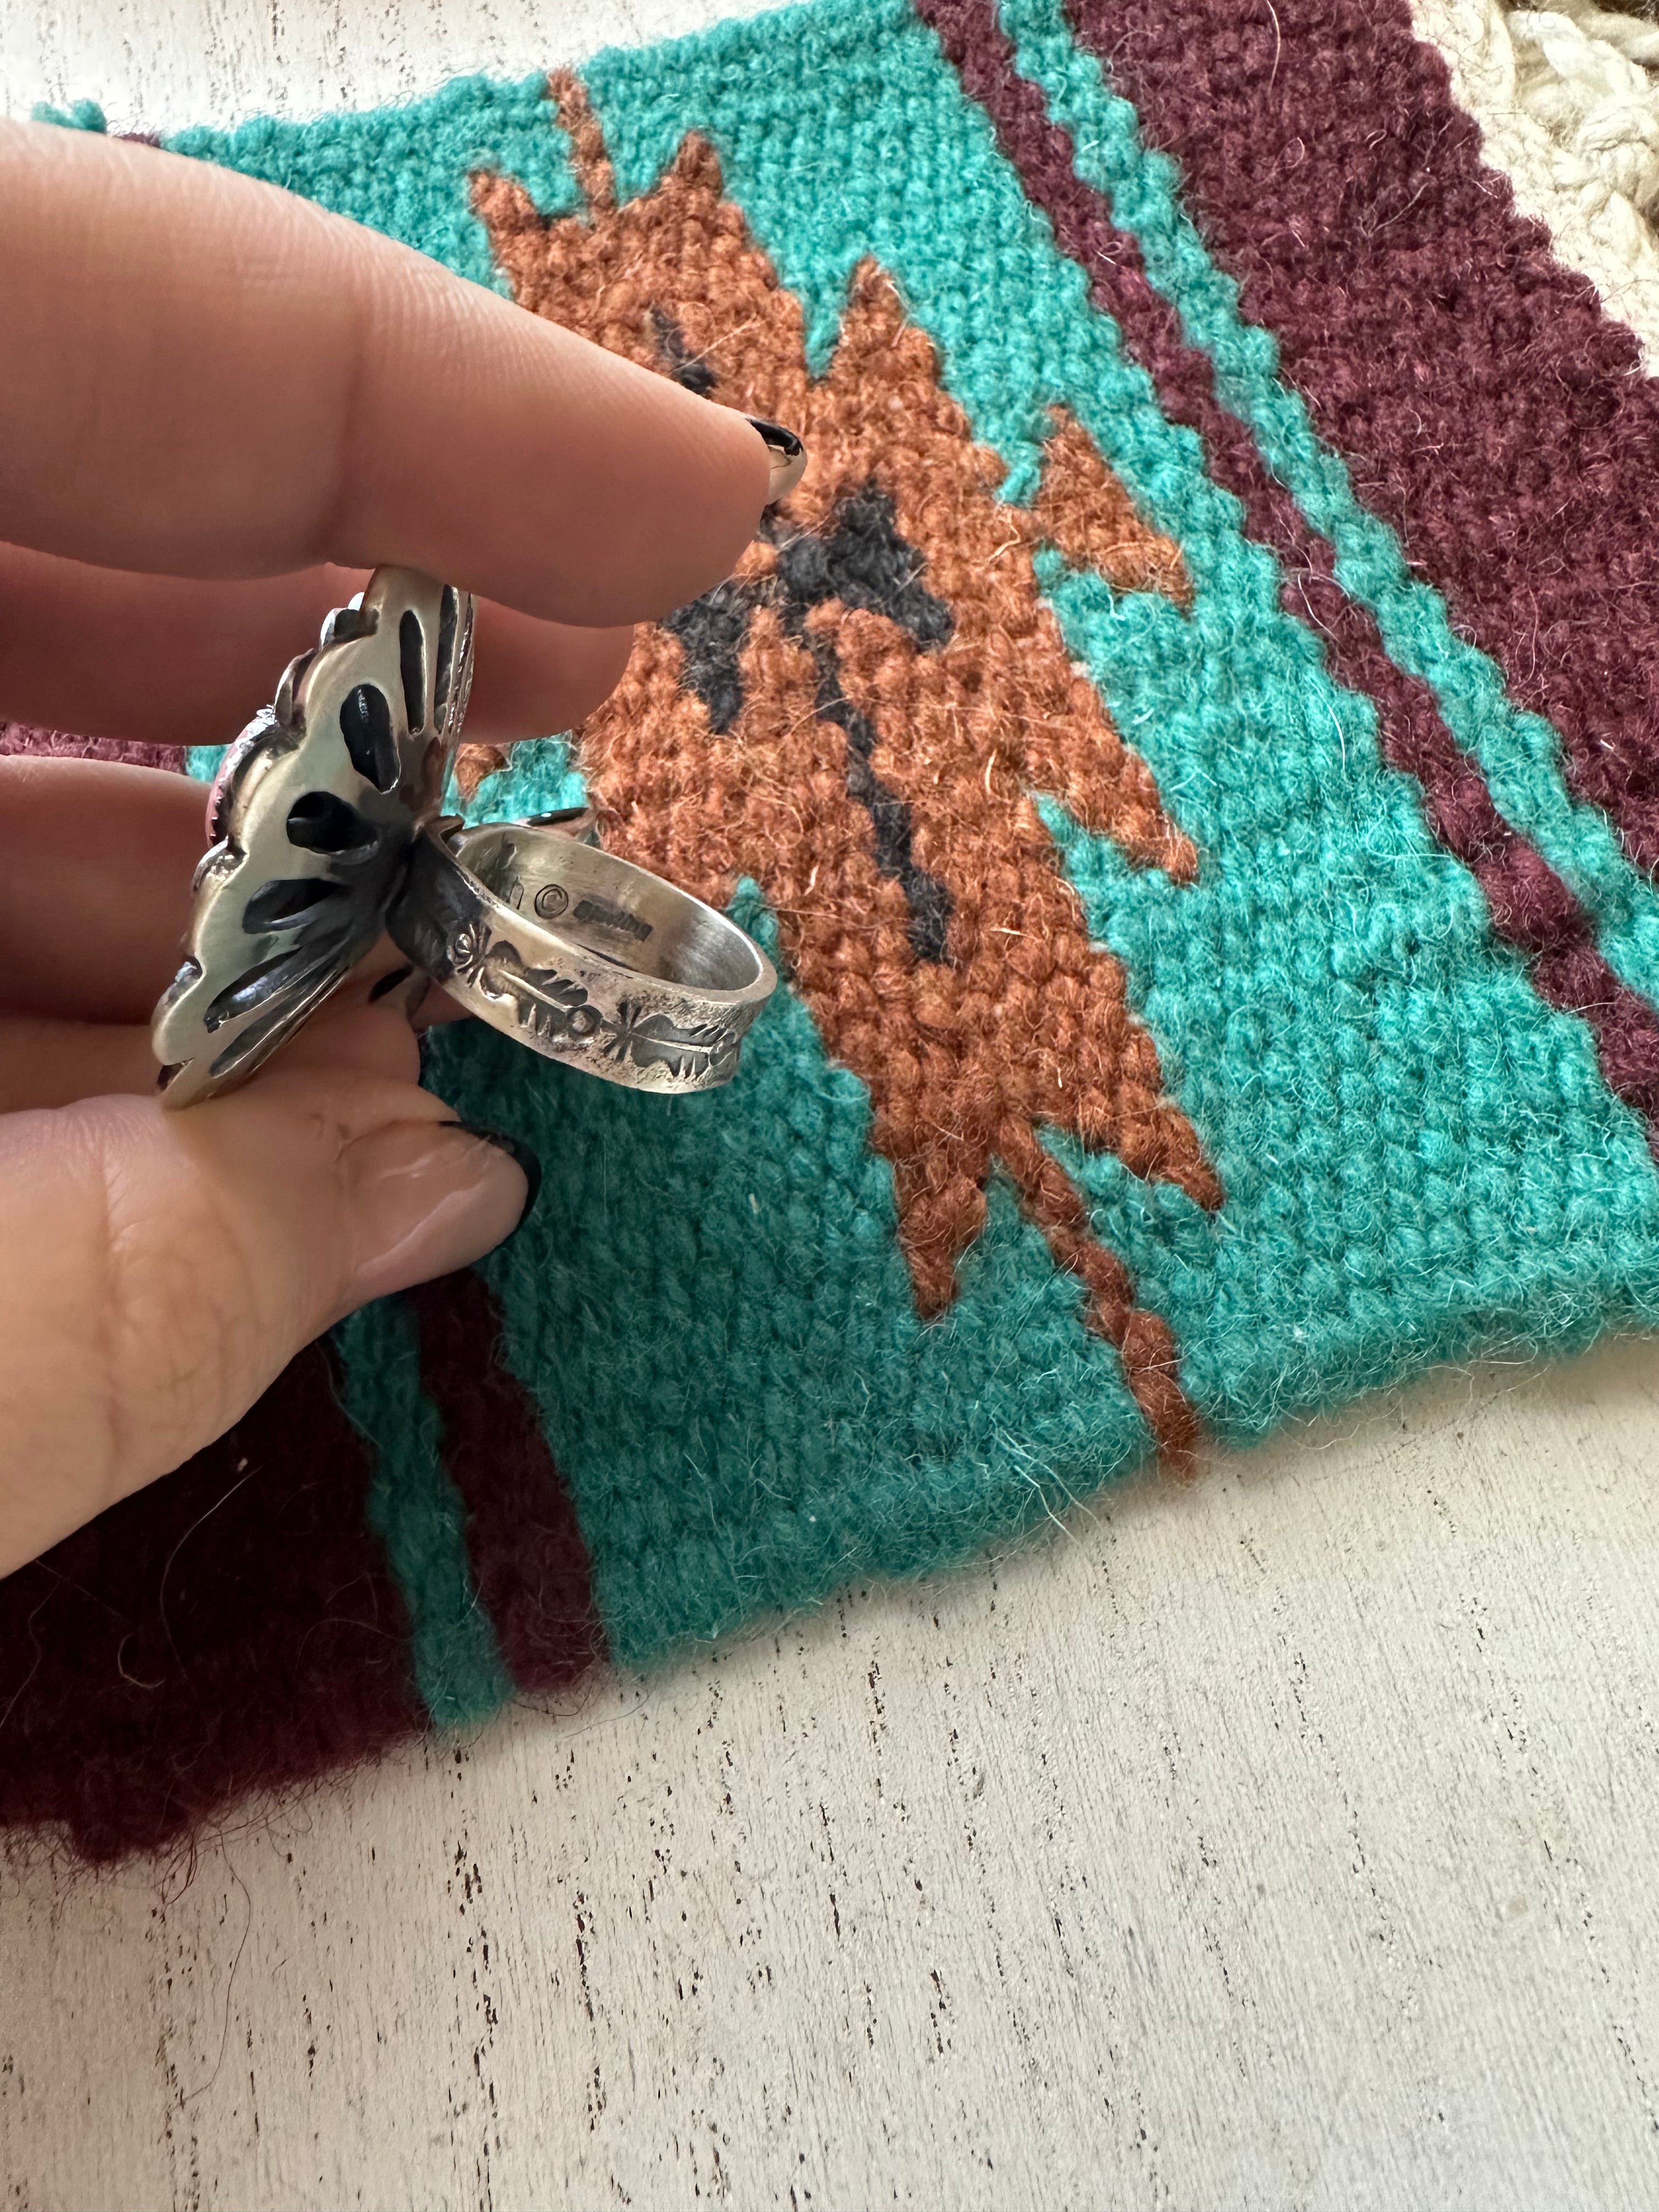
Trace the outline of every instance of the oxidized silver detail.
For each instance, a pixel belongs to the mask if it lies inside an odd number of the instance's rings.
[[[468,830],[447,821],[425,830],[414,846],[404,889],[388,916],[388,930],[399,948],[471,1012],[543,1054],[628,1087],[678,1094],[718,1088],[735,1073],[742,1037],[776,986],[775,974],[763,951],[730,919],[635,865],[544,825],[491,823]]]
[[[183,1107],[243,1082],[319,1005],[380,939],[419,827],[435,815],[471,690],[474,609],[471,596],[404,568],[378,569],[358,602],[330,616],[318,647],[289,665],[273,702],[227,750],[208,801],[209,847],[194,878],[195,903],[185,962],[155,1010],[151,1032],[166,1104]]]

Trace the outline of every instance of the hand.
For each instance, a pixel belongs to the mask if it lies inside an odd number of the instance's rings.
[[[632,621],[665,613],[727,574],[755,527],[767,492],[767,451],[744,419],[605,354],[407,251],[270,187],[161,153],[45,127],[0,127],[0,714],[112,735],[186,744],[227,739],[267,697],[283,664],[381,561],[409,563],[482,595],[471,733],[497,740],[567,726],[599,702],[623,671]],[[99,763],[9,758],[0,776],[0,1574],[185,1458],[233,1423],[300,1347],[362,1302],[472,1261],[513,1231],[529,1199],[523,1169],[419,1087],[416,1039],[391,1000],[370,1001],[371,963],[244,1091],[176,1115],[159,1108],[147,1021],[180,955],[205,794],[175,776]]]

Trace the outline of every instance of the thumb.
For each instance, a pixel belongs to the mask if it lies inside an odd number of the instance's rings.
[[[473,1261],[513,1231],[534,1196],[529,1176],[504,1143],[464,1129],[440,1099],[380,1072],[276,1064],[246,1090],[182,1112],[166,1112],[155,1099],[111,1096],[0,1118],[0,1575],[9,1571],[132,1490],[177,1466],[234,1423],[299,1349],[361,1304]]]

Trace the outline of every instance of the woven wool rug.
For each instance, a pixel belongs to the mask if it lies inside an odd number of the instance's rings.
[[[620,692],[577,733],[461,763],[475,815],[592,797],[612,847],[738,913],[788,978],[727,1093],[665,1105],[552,1069],[476,1024],[441,1035],[429,1079],[465,1115],[521,1134],[547,1170],[530,1223],[482,1267],[364,1312],[303,1355],[225,1440],[0,1586],[0,1820],[58,1829],[93,1857],[169,1842],[234,1802],[614,1662],[637,1668],[861,1577],[927,1572],[1039,1525],[1102,1483],[1159,1457],[1172,1470],[1437,1361],[1659,1321],[1659,395],[1632,334],[1514,204],[1437,49],[1390,0],[818,0],[811,6],[521,84],[467,80],[400,111],[180,134],[173,147],[307,193],[719,401],[800,427],[813,465],[730,582],[642,635]]]

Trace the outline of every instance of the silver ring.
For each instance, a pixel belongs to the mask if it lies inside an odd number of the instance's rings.
[[[491,823],[468,830],[449,821],[423,829],[411,854],[404,889],[388,915],[388,931],[401,951],[471,1012],[536,1051],[605,1079],[653,1091],[683,1093],[718,1087],[735,1072],[743,1035],[775,988],[776,976],[763,951],[728,918],[644,870],[549,824]]]
[[[592,817],[581,811],[466,830],[438,817],[471,686],[474,605],[471,595],[407,569],[381,568],[357,601],[328,617],[319,646],[290,663],[273,702],[227,750],[207,803],[208,850],[198,869],[185,959],[152,1018],[163,1103],[186,1107],[242,1083],[303,1024],[387,932],[418,966],[485,1019],[538,1051],[620,1084],[666,1092],[711,1088],[732,1077],[742,1035],[776,983],[769,962],[735,924],[652,875],[593,848]]]

